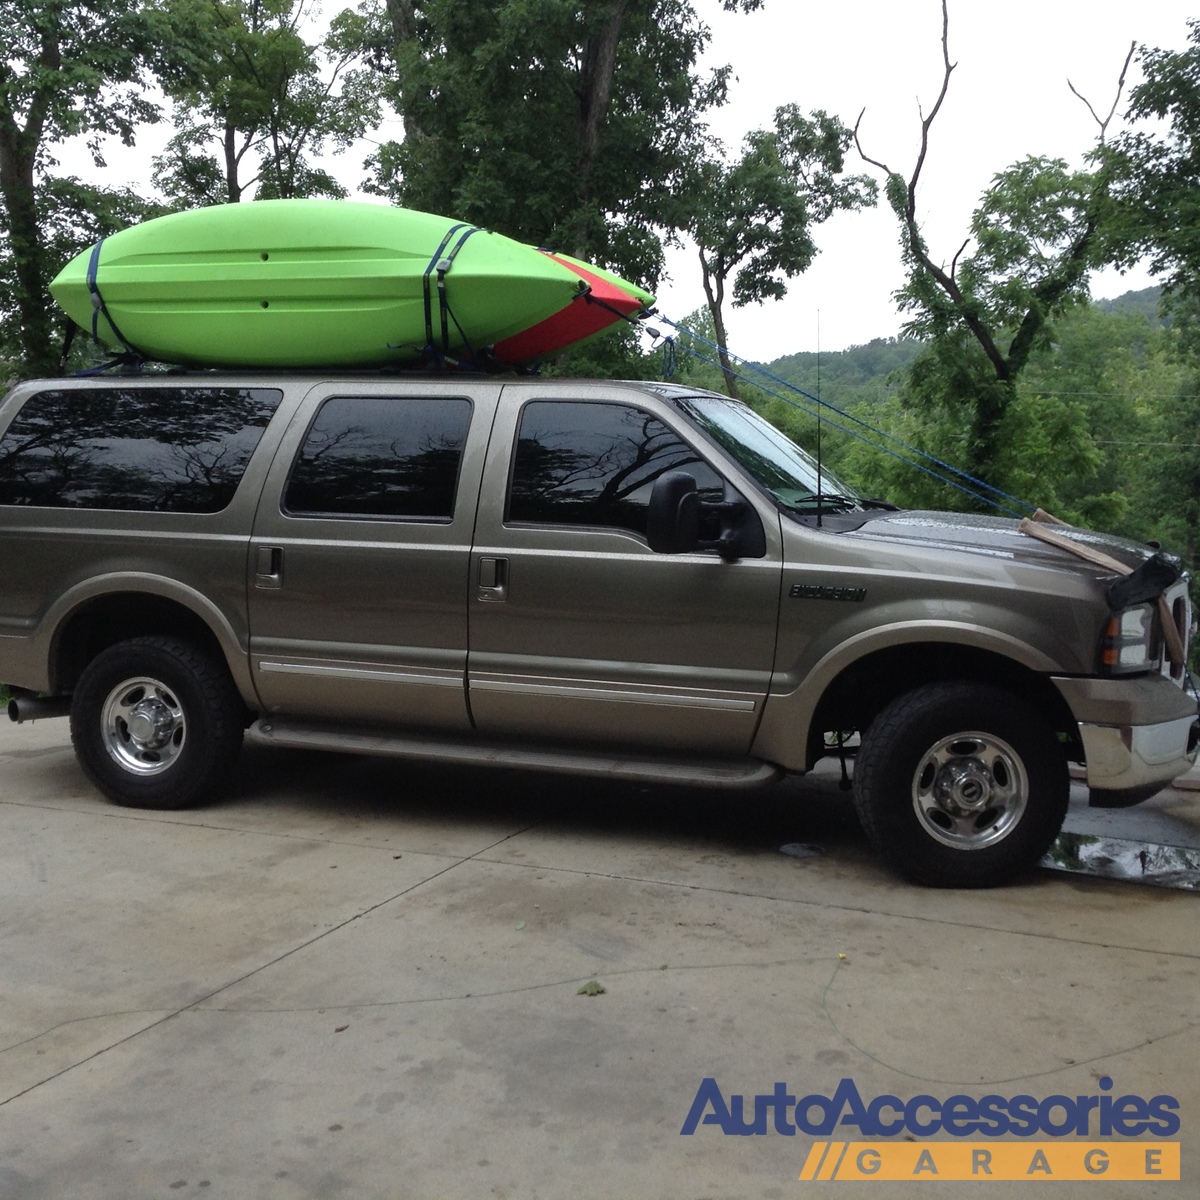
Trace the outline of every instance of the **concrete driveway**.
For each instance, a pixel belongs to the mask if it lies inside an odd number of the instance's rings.
[[[169,1197],[540,1198],[776,1198],[812,1194],[825,1184],[798,1182],[813,1136],[728,1136],[712,1122],[680,1135],[702,1080],[750,1098],[774,1089],[830,1095],[848,1077],[863,1096],[1095,1095],[1104,1076],[1118,1093],[1179,1098],[1183,1182],[1109,1183],[1106,1196],[1192,1196],[1200,1173],[1200,921],[1196,894],[1042,871],[1020,885],[987,893],[923,891],[892,878],[872,859],[834,778],[792,781],[758,793],[700,793],[501,773],[426,770],[381,760],[248,749],[234,795],[200,811],[162,815],[112,807],[94,793],[74,764],[65,719],[0,728],[0,1190],[3,1200]],[[928,1182],[870,1182],[833,1190],[836,1196],[929,1196]],[[983,1181],[968,1195],[1032,1197],[1045,1189]],[[784,843],[818,843],[823,855],[797,858],[778,852]],[[1059,1182],[1055,1200],[1083,1194],[1089,1183]]]

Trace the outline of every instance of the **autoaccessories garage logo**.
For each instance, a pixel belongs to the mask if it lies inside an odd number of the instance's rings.
[[[1180,1132],[1179,1103],[1173,1096],[1114,1095],[1112,1078],[1099,1079],[1099,1095],[952,1095],[942,1099],[923,1093],[907,1099],[885,1094],[864,1102],[853,1079],[843,1078],[832,1096],[791,1094],[785,1083],[776,1082],[769,1094],[725,1096],[714,1078],[702,1081],[680,1133],[693,1136],[701,1125],[715,1125],[728,1136],[803,1135],[827,1139],[843,1128],[857,1131],[854,1140],[817,1140],[810,1149],[799,1178],[808,1181],[935,1179],[950,1180],[1179,1180],[1179,1141],[1166,1141]],[[925,1140],[942,1134],[958,1140]]]

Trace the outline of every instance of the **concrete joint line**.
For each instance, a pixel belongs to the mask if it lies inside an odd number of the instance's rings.
[[[441,869],[394,894],[372,905],[244,973],[236,979],[227,981],[191,1002],[165,1014],[157,1020],[93,1052],[14,1094],[0,1101],[2,1107],[114,1049],[171,1020],[193,1010],[203,1011],[199,1007],[224,992],[352,924],[356,921],[401,898],[511,839],[537,827],[532,825],[507,834],[472,854],[457,859]],[[0,1050],[1,1054],[37,1039],[64,1025],[118,1014],[104,1013],[73,1019]],[[141,1010],[125,1010],[133,1013]]]

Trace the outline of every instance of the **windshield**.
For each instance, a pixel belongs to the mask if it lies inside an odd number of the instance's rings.
[[[783,507],[801,513],[815,513],[819,511],[849,511],[861,506],[858,497],[823,466],[820,471],[819,487],[817,462],[745,403],[714,395],[679,398],[675,402],[709,437],[728,453]]]

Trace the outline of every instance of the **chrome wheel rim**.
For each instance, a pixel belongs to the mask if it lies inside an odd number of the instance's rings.
[[[150,677],[135,677],[123,681],[111,691],[103,706],[101,717],[101,733],[108,754],[123,769],[142,776],[156,775],[167,769],[179,755],[185,743],[186,725],[184,712],[173,691],[161,682]]]
[[[1029,799],[1028,777],[1020,756],[1007,743],[995,735],[966,730],[940,740],[923,755],[914,774],[912,786],[913,807],[923,830],[942,845],[964,850],[984,849],[1004,839],[1021,820]]]

